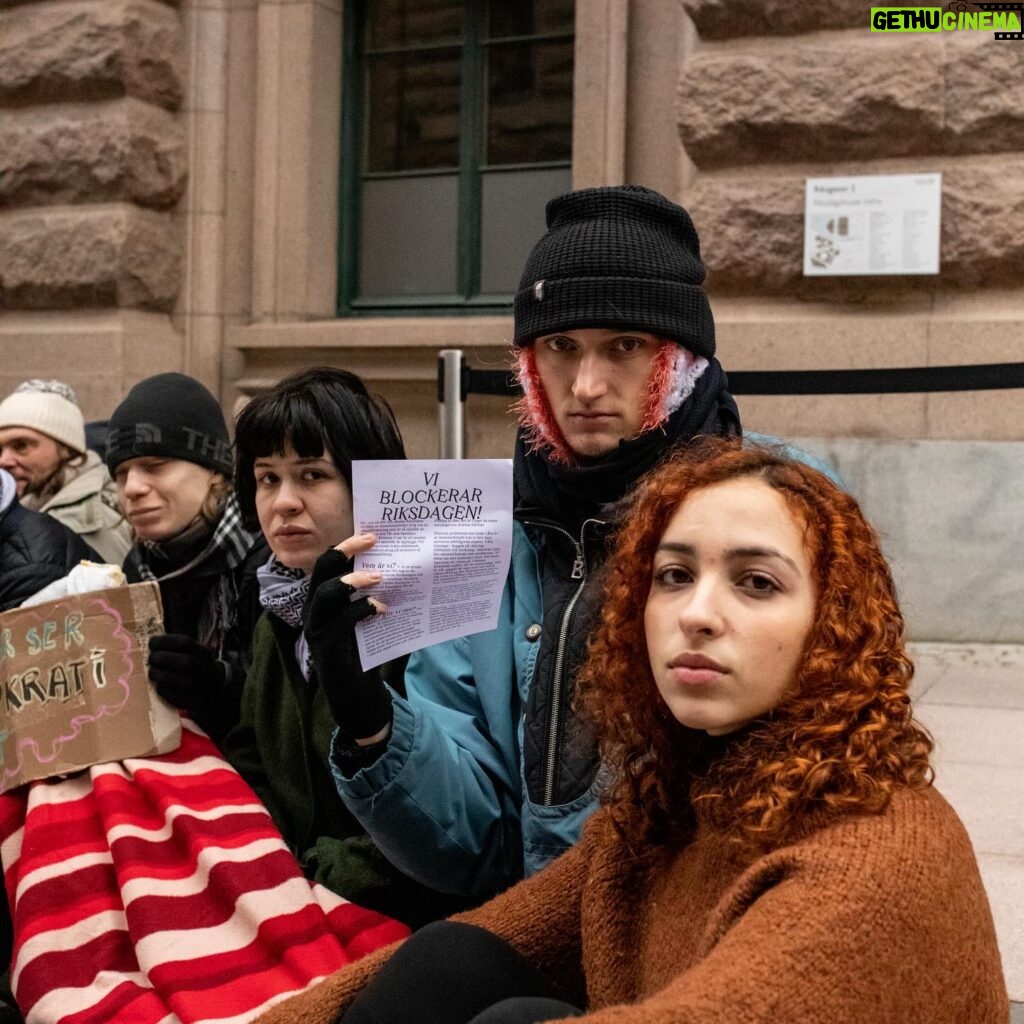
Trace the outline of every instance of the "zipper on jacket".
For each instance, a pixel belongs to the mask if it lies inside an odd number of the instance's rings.
[[[581,525],[579,541],[563,528],[550,523],[530,523],[533,525],[555,530],[569,539],[575,550],[575,557],[570,577],[581,581],[567,603],[561,619],[555,655],[551,689],[549,698],[547,742],[545,766],[543,806],[552,806],[554,799],[555,779],[557,763],[557,737],[560,724],[563,704],[565,655],[571,618],[575,607],[581,595],[587,579],[587,569],[584,544],[585,530],[589,523],[601,524],[600,520],[588,519]]]

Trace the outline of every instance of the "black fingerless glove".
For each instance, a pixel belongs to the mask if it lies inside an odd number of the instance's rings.
[[[353,587],[338,578],[353,571],[353,560],[338,550],[332,549],[320,556],[314,567],[310,584],[310,593],[303,612],[304,632],[314,669],[336,722],[344,735],[353,739],[362,739],[375,735],[392,721],[392,707],[390,694],[376,669],[364,672],[360,663],[354,628],[356,623],[376,612],[366,596],[352,602]]]
[[[203,727],[224,695],[226,675],[225,667],[210,650],[186,635],[170,634],[149,637],[149,677],[161,697],[170,704],[185,711]]]

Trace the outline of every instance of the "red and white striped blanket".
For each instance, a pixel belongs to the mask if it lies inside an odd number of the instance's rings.
[[[347,902],[305,879],[263,805],[205,735],[183,720],[182,748],[170,754],[99,765],[65,780],[35,782],[0,797],[0,853],[15,935],[11,976],[14,993],[28,1024],[242,1024],[273,1004],[370,951],[407,934],[406,926]]]

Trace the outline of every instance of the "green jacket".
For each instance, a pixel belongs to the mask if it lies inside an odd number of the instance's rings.
[[[328,761],[335,724],[325,697],[314,679],[308,682],[301,675],[294,651],[299,632],[265,611],[254,630],[251,662],[242,694],[240,723],[226,736],[223,752],[260,797],[307,876],[354,903],[382,912],[416,927],[464,908],[465,901],[439,894],[404,876],[386,860],[339,798]]]

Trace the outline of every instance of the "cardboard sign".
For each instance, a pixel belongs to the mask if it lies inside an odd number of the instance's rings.
[[[0,614],[0,793],[32,780],[67,774],[95,764],[171,751],[180,745],[180,714],[159,698],[147,677],[148,637],[162,632],[162,607],[157,583],[149,582],[75,595]]]

